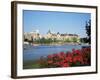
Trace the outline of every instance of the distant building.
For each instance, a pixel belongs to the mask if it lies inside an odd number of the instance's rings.
[[[40,38],[39,30],[38,32],[37,30],[32,32],[26,33],[24,33],[24,39],[30,40],[33,41],[31,40],[36,40]]]
[[[63,40],[63,41],[67,39],[72,40],[70,39],[76,38],[77,40],[77,42],[79,42],[79,38],[80,39],[78,35],[76,34],[60,34],[58,31],[55,35],[55,33],[51,33],[50,29],[47,33],[46,38],[56,39],[59,40]]]
[[[28,41],[32,40],[32,38],[31,33],[24,33],[24,40],[30,40]]]
[[[53,39],[57,38],[57,34],[53,33],[52,34],[50,30],[49,30],[46,35],[47,40],[49,38]]]
[[[58,40],[62,40],[63,41],[68,39],[71,40],[74,38],[78,40],[76,41],[79,42],[80,37],[76,34],[70,34],[64,33],[66,34],[60,34],[59,32],[55,33],[52,33],[50,30],[46,33],[48,34],[42,35],[39,33],[39,30],[35,30],[35,31],[27,33],[24,33],[24,39],[33,40],[33,41],[36,40],[43,38],[47,39],[51,38],[50,39],[54,40],[54,39]]]

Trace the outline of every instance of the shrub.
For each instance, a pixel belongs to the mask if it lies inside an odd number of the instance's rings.
[[[91,50],[90,48],[83,48],[81,49],[76,49],[78,50],[72,49],[72,51],[70,52],[62,52],[54,54],[48,55],[46,58],[42,57],[39,61],[39,65],[40,63],[41,67],[51,68],[58,67],[67,67],[82,66],[89,66],[91,63],[90,57],[91,55],[90,56]]]

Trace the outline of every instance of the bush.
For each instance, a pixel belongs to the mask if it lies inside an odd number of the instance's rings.
[[[67,67],[82,66],[89,66],[91,63],[90,57],[91,55],[90,56],[91,50],[90,48],[82,48],[84,49],[81,49],[77,50],[73,49],[71,50],[73,51],[69,52],[64,53],[66,52],[62,52],[54,54],[48,55],[46,58],[42,57],[41,58],[39,61],[39,63],[41,66],[42,67],[46,68],[44,67],[48,68],[61,67]]]

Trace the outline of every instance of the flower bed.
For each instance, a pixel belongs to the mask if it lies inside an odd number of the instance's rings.
[[[70,52],[62,52],[54,54],[49,55],[46,57],[41,57],[39,61],[38,61],[42,68],[47,68],[62,67],[67,67],[82,66],[90,66],[91,64],[91,58],[90,60],[91,56],[91,49],[89,48],[83,48],[81,49],[76,49],[78,50],[72,49],[72,51]]]

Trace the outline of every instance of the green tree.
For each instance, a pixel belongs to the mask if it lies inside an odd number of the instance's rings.
[[[74,42],[74,43],[78,41],[78,39],[74,37],[72,38],[72,42]]]
[[[86,25],[85,25],[87,37],[87,41],[90,45],[91,43],[91,20],[87,21],[89,22],[86,21]]]
[[[66,42],[70,42],[72,41],[68,38],[64,41]]]
[[[28,41],[27,37],[26,39],[23,40],[27,42],[28,42]]]
[[[87,43],[88,42],[86,37],[82,38],[80,38],[80,42],[83,43]]]

